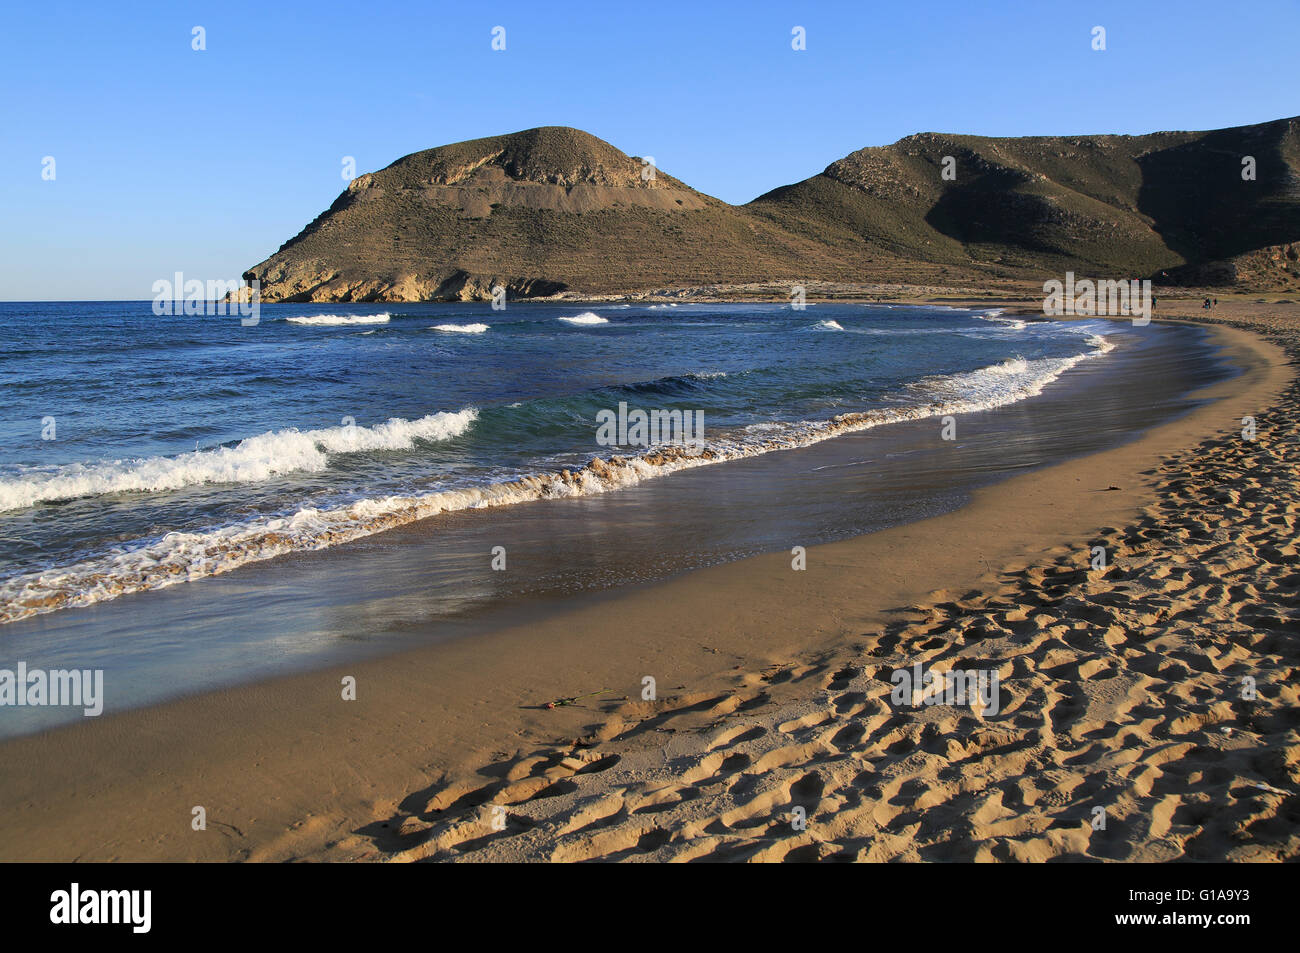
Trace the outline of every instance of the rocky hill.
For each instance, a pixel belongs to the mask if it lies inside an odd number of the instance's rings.
[[[1151,276],[1190,264],[1198,265],[1300,238],[1300,118],[1202,133],[1169,132],[1138,136],[992,138],[921,133],[889,146],[859,150],[806,181],[772,191],[746,206],[753,212],[800,234],[817,234],[843,248],[888,249],[901,257],[964,266],[985,263],[1001,274],[1052,275],[1068,269],[1110,277]],[[1254,179],[1243,179],[1243,158],[1254,158]],[[943,179],[944,158],[951,156],[952,180]]]
[[[1115,278],[1151,276],[1166,283],[1200,283],[1209,276],[1232,286],[1293,289],[1299,279],[1285,246],[1300,238],[1300,119],[1213,131],[1116,136],[993,138],[925,133],[853,153],[803,182],[778,188],[741,207],[726,204],[580,130],[551,126],[450,145],[413,154],[357,179],[308,227],[243,277],[260,279],[264,300],[370,301],[483,299],[499,283],[515,298],[570,292],[600,294],[716,284],[841,281],[943,284],[1041,280],[1067,270]],[[1254,158],[1255,179],[1242,180],[1243,157]]]

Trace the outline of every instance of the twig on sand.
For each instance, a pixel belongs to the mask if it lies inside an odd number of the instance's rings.
[[[571,697],[563,697],[546,703],[545,707],[548,709],[575,704],[579,700],[611,692],[613,691],[611,688]]]

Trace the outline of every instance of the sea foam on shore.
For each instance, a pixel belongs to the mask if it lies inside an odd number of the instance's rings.
[[[1012,359],[964,374],[926,378],[911,385],[916,401],[900,406],[840,414],[828,420],[774,423],[763,429],[745,429],[710,437],[700,451],[668,445],[630,456],[596,457],[580,468],[536,473],[500,482],[367,498],[331,509],[305,505],[292,514],[252,520],[202,532],[172,532],[142,545],[72,564],[17,576],[0,583],[0,624],[65,607],[89,605],[130,593],[170,586],[294,552],[338,545],[443,513],[507,506],[521,502],[610,492],[686,469],[812,445],[829,438],[899,422],[988,410],[1040,395],[1045,387],[1081,361],[1104,353],[1105,337],[1093,334],[1090,349],[1065,358]],[[207,481],[223,476],[262,480],[286,467],[302,469],[325,467],[328,452],[408,445],[413,439],[444,439],[464,432],[476,419],[473,409],[375,427],[264,435],[249,445],[132,465],[113,464],[103,471],[67,473],[9,488],[11,496],[120,491]]]

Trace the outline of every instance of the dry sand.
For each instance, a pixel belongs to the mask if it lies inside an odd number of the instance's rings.
[[[1297,855],[1300,743],[1295,681],[1297,614],[1297,387],[1289,363],[1300,351],[1300,307],[1226,303],[1211,317],[1259,332],[1222,327],[1223,342],[1250,371],[1213,391],[1218,400],[1125,446],[998,483],[952,514],[808,551],[808,571],[792,573],[788,555],[758,557],[584,603],[489,636],[171,703],[0,745],[0,859],[728,860],[1281,859]],[[892,706],[890,673],[918,662],[944,669],[956,662],[1000,672],[1002,710]],[[604,687],[617,693],[550,710],[539,702]],[[339,700],[341,674],[358,677],[358,701]],[[658,701],[639,701],[642,675],[657,677]],[[1110,568],[1090,570],[1091,547],[1106,546]],[[190,829],[191,806],[207,808],[208,831]],[[1243,441],[1240,419],[1257,417],[1258,440]],[[1257,699],[1242,699],[1243,677],[1256,680]],[[1095,807],[1105,809],[1106,829],[1094,830]]]

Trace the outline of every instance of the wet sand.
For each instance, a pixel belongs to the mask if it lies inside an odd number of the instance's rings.
[[[1281,349],[1239,329],[1222,328],[1223,341],[1248,372],[1215,388],[1217,400],[1124,446],[988,486],[955,513],[808,550],[808,570],[794,573],[784,553],[700,570],[665,583],[579,600],[533,623],[523,620],[480,637],[178,701],[0,745],[0,855],[5,859],[809,859],[832,856],[860,859],[1270,857],[1294,855],[1294,795],[1268,792],[1295,787],[1294,689],[1285,687],[1294,611],[1295,425],[1295,394]],[[893,709],[888,673],[913,662],[944,664],[974,658],[1001,671],[1007,702],[990,718],[950,708]],[[1293,349],[1300,309],[1225,306],[1213,317],[1253,322]],[[1257,678],[1260,698],[1246,707],[1232,690],[1244,673]],[[603,688],[612,693],[550,710],[544,701]],[[1113,553],[1110,571],[1087,571],[1093,545]],[[1240,417],[1258,417],[1259,440],[1240,441]],[[1093,806],[1108,812],[1107,831],[1089,834]],[[645,675],[657,679],[658,701],[639,701]],[[357,701],[339,698],[344,675],[357,678]],[[191,830],[192,807],[207,809],[208,830]],[[806,829],[790,825],[792,807],[806,809]]]

